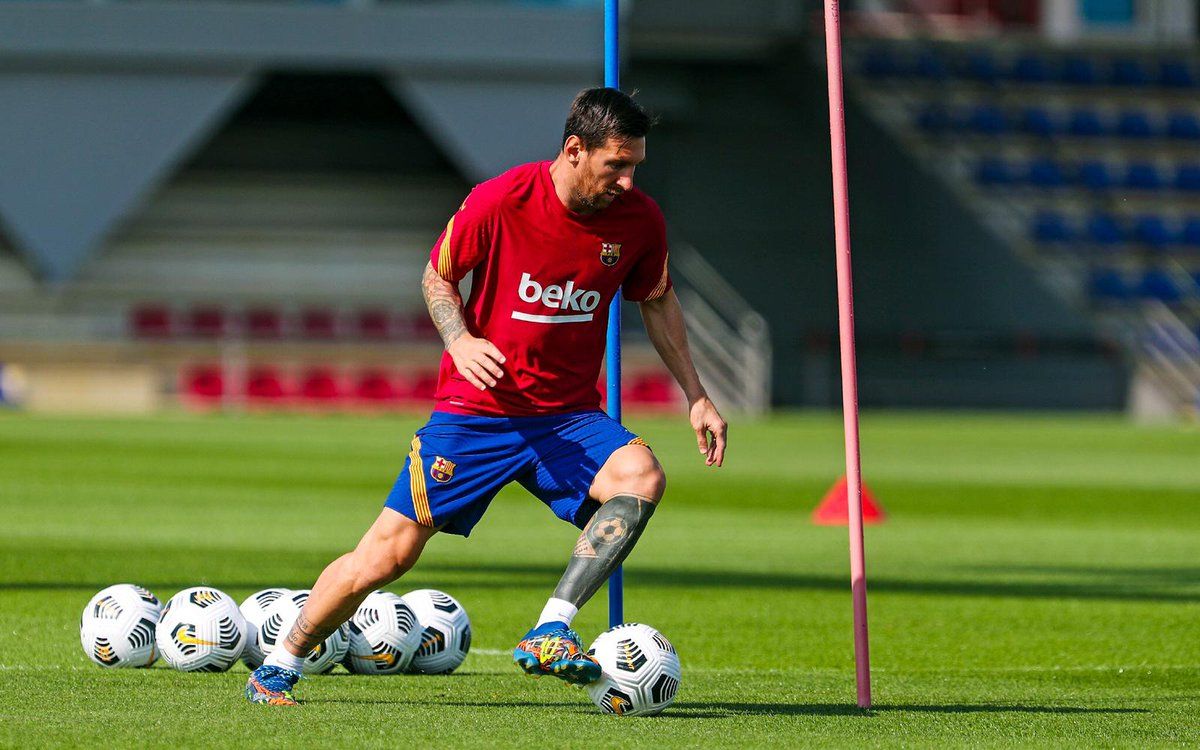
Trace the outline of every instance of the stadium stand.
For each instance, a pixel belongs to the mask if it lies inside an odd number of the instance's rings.
[[[1191,331],[1200,331],[1200,171],[1193,145],[1200,137],[1200,60],[1174,52],[1095,45],[1067,48],[1023,44],[962,43],[864,40],[852,80],[877,118],[917,151],[920,162],[935,165],[986,224],[1007,238],[1014,252],[1041,269],[1049,285],[1092,312],[1100,329],[1114,331],[1136,356],[1141,356],[1150,304],[1158,321],[1173,315]]]

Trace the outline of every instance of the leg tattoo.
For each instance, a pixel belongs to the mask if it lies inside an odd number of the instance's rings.
[[[648,498],[626,493],[613,496],[597,510],[581,533],[567,568],[554,593],[555,598],[567,600],[578,608],[591,598],[633,548],[654,511],[656,504]]]
[[[335,628],[317,628],[301,611],[286,638],[288,644],[304,655],[308,654],[327,637],[332,633]]]

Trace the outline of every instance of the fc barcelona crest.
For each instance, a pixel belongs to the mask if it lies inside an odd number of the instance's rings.
[[[430,468],[430,474],[434,480],[440,483],[444,483],[450,481],[453,476],[456,464],[438,455]]]
[[[609,267],[615,266],[619,259],[622,245],[618,243],[601,242],[600,260],[604,266]]]

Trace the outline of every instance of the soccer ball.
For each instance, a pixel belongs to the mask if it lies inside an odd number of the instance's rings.
[[[448,674],[461,665],[470,649],[471,637],[470,621],[464,608],[454,598],[443,592],[430,589],[423,589],[407,593],[401,598],[415,614],[422,629],[421,643],[407,671],[429,674]]]
[[[280,597],[267,607],[257,636],[258,646],[264,659],[283,643],[294,624],[310,594],[310,589],[292,591]],[[302,670],[303,674],[322,674],[330,671],[345,657],[349,644],[349,630],[346,624],[342,624],[321,643],[317,645],[305,660]]]
[[[400,596],[390,592],[376,591],[369,595],[347,624],[350,636],[348,651],[343,663],[352,672],[363,674],[394,674],[407,669],[422,641],[422,629],[415,614]]]
[[[602,678],[586,687],[595,704],[605,713],[626,716],[642,716],[658,714],[674,702],[681,678],[681,664],[675,648],[660,632],[649,626],[636,623],[626,623],[613,628],[598,636],[588,651],[602,666]]]
[[[265,656],[260,649],[258,639],[259,630],[266,617],[266,608],[278,599],[291,593],[291,590],[283,588],[268,588],[255,593],[242,602],[239,609],[247,623],[247,639],[245,648],[242,654],[242,659],[246,666],[252,670],[256,669],[263,664]]]
[[[185,589],[174,595],[165,605],[157,628],[156,641],[163,658],[174,668],[181,671],[223,672],[229,669],[241,654],[246,642],[247,624],[233,599],[218,589],[203,586]]]
[[[144,588],[130,584],[119,584],[105,588],[92,597],[83,611],[80,626],[80,639],[84,651],[92,661],[105,668],[147,667],[156,660],[155,631],[162,607],[157,597]]]

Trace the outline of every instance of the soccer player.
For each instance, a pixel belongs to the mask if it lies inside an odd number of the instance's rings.
[[[633,186],[634,171],[645,157],[650,118],[630,97],[615,89],[597,88],[581,91],[572,104],[559,153],[553,161],[521,165],[475,187],[435,243],[421,283],[429,312],[445,344],[433,414],[412,440],[408,458],[379,516],[354,550],[331,562],[319,577],[287,638],[249,678],[245,695],[253,702],[294,706],[293,689],[307,654],[350,616],[370,592],[397,579],[414,565],[428,540],[439,531],[467,536],[502,486],[516,480],[562,519],[583,528],[563,575],[535,624],[513,651],[518,667],[531,675],[549,674],[582,685],[600,677],[600,666],[587,655],[570,622],[634,547],[665,491],[665,473],[646,442],[600,411],[597,385],[605,343],[608,305],[617,292],[639,303],[649,338],[684,392],[700,452],[707,466],[723,465],[727,425],[703,389],[690,356],[682,312],[668,273],[665,221],[655,202]],[[472,273],[471,292],[464,306],[458,283]]]

